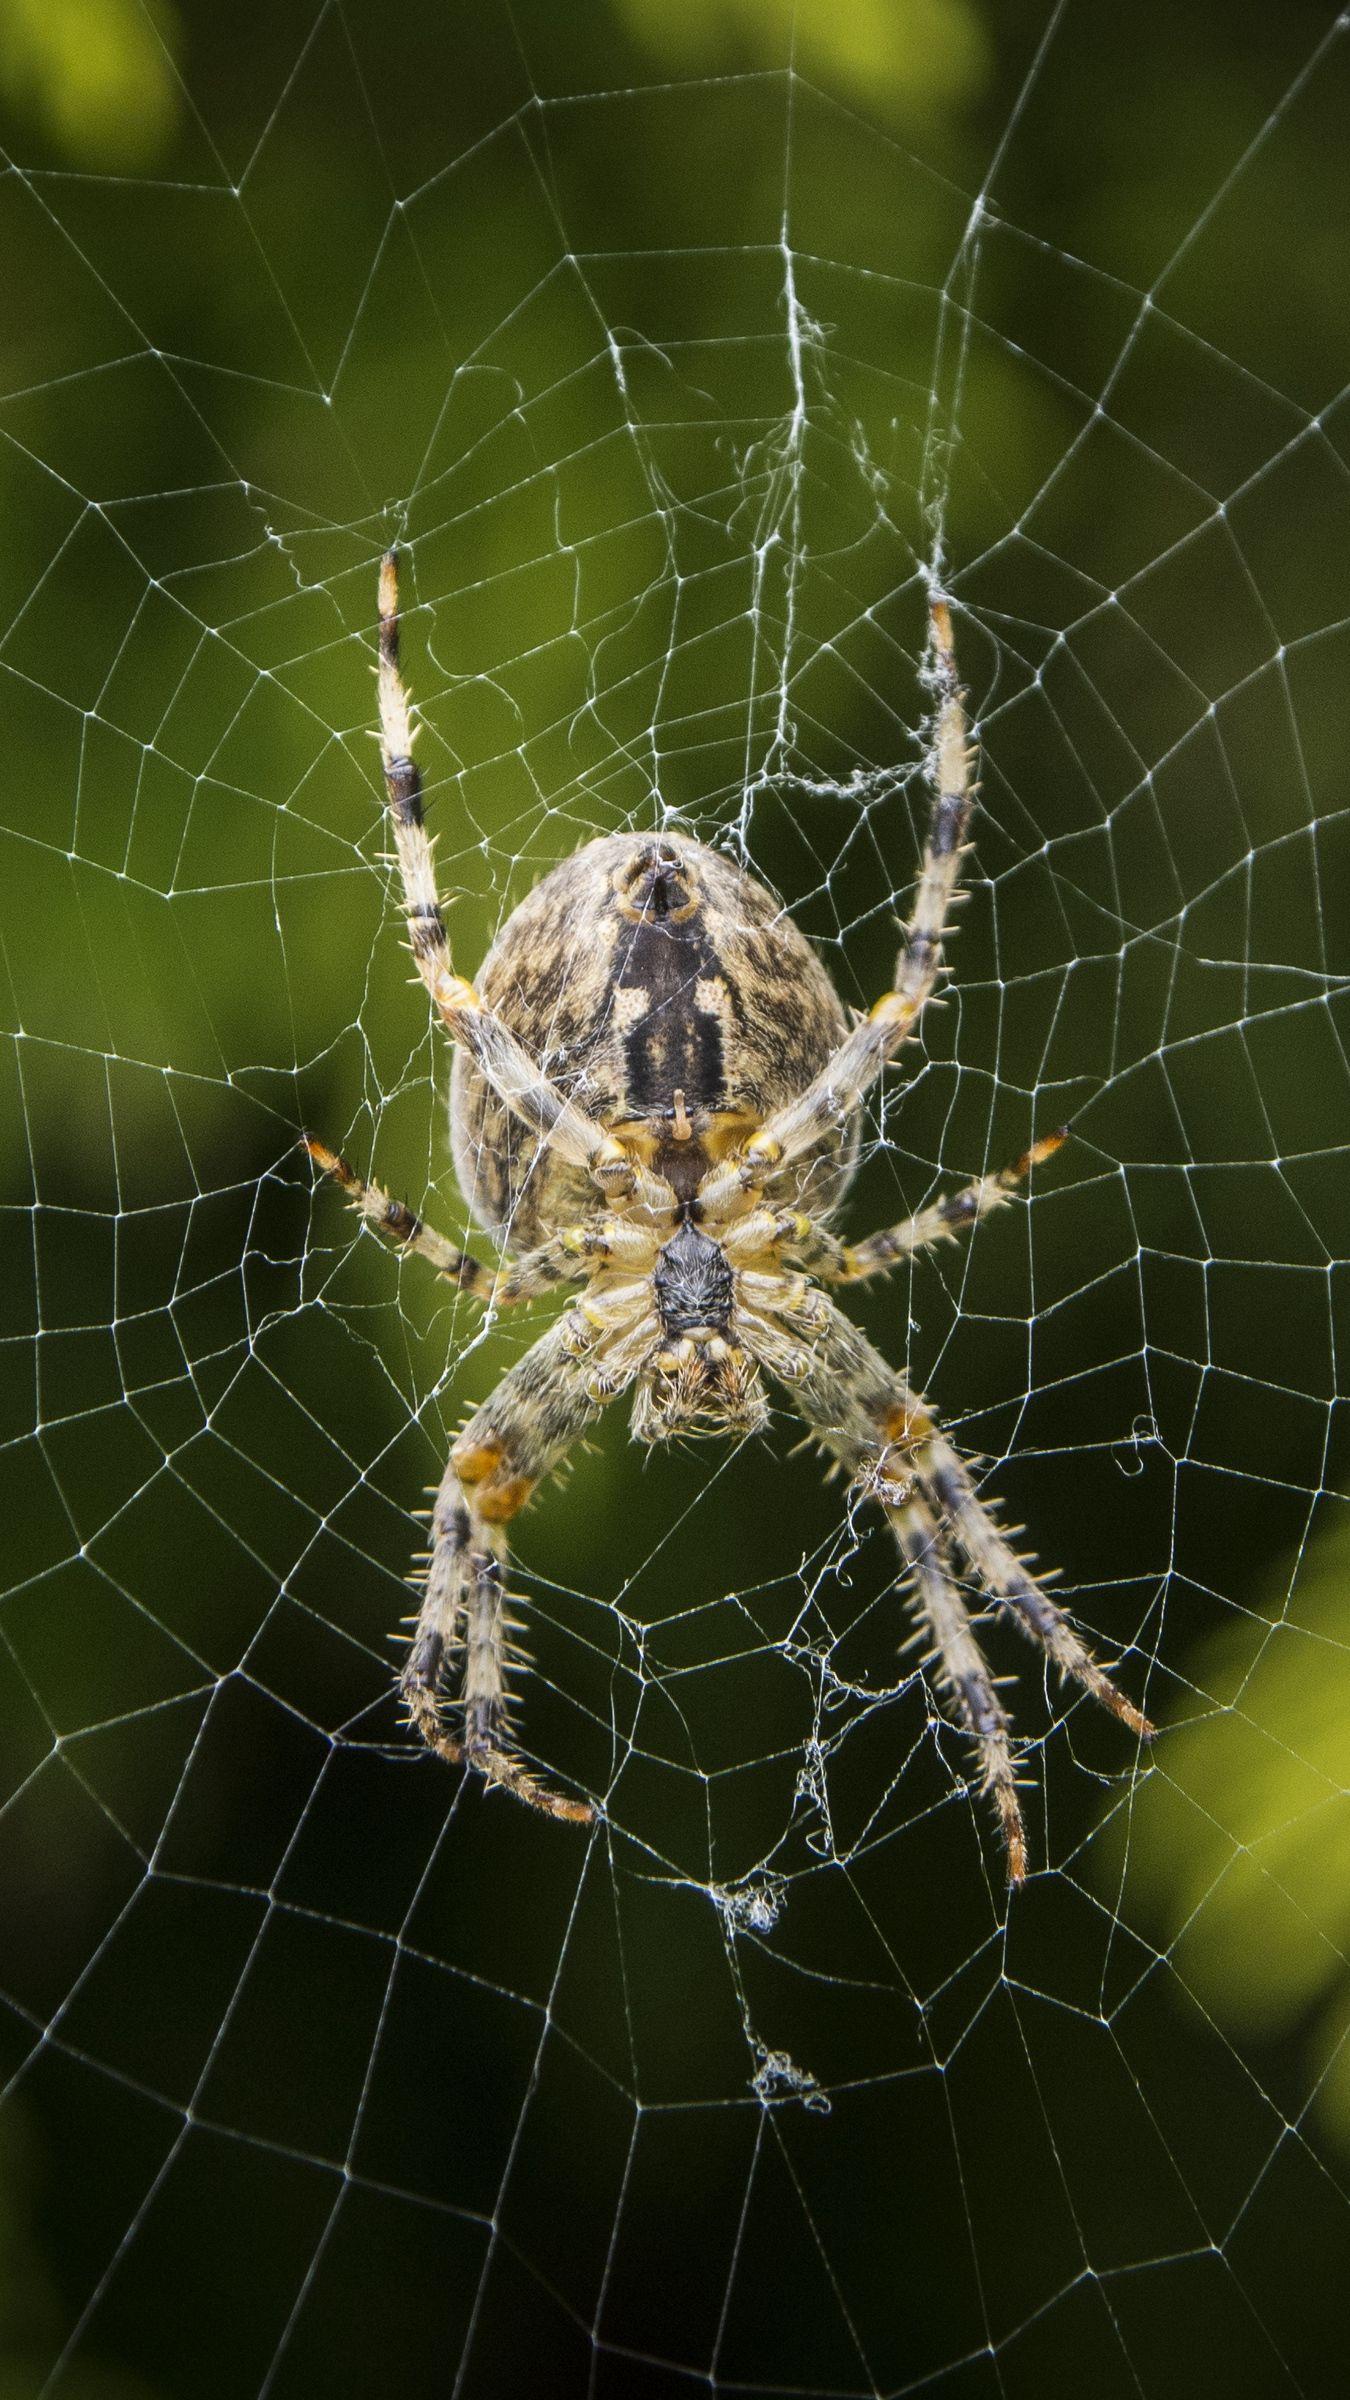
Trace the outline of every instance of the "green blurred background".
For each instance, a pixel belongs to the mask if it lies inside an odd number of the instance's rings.
[[[1345,272],[1349,49],[1332,8],[1222,0],[1035,8],[950,0],[590,0],[579,8],[0,0],[0,650],[5,1592],[0,1605],[0,2396],[786,2392],[1147,2395],[1341,2392],[1350,2205],[1350,1693],[1343,1480],[1350,530]],[[308,1124],[457,1231],[443,1130],[444,1061],[396,934],[370,731],[374,562],[391,537],[406,550],[407,653],[460,961],[469,969],[530,881],[592,832],[677,815],[779,887],[854,1002],[884,987],[916,841],[925,563],[941,543],[984,746],[982,821],[952,996],[878,1120],[849,1223],[877,1224],[1074,1119],[1035,1200],[861,1304],[868,1325],[934,1398],[1165,1732],[1146,1774],[1000,1630],[989,1648],[1018,1681],[1038,1876],[1008,1909],[989,1825],[898,1641],[888,1553],[778,1430],[763,1448],[641,1460],[617,1419],[521,1529],[531,1748],[607,1806],[593,1838],[531,1819],[411,1754],[389,1687],[415,1515],[456,1423],[524,1342],[363,1240],[295,1151]]]

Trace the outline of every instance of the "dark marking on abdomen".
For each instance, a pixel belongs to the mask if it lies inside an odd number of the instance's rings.
[[[714,1010],[699,1006],[698,987],[721,977],[721,964],[708,939],[701,906],[680,920],[645,915],[620,942],[616,956],[616,990],[644,992],[647,1004],[640,1018],[623,1032],[628,1102],[634,1114],[655,1114],[671,1108],[676,1090],[681,1090],[688,1110],[714,1110],[724,1104],[725,1078],[722,1027]]]

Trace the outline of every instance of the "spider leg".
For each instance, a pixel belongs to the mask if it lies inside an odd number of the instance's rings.
[[[1008,1167],[975,1180],[915,1215],[854,1245],[847,1245],[807,1213],[763,1205],[730,1222],[719,1237],[729,1262],[738,1267],[778,1267],[785,1259],[825,1283],[846,1285],[891,1269],[905,1257],[958,1234],[1011,1199],[1033,1167],[1056,1153],[1068,1136],[1063,1129],[1039,1141]]]
[[[1019,1798],[1010,1722],[973,1629],[966,1604],[951,1575],[934,1518],[924,1499],[917,1498],[886,1513],[910,1576],[914,1598],[933,1637],[935,1669],[960,1720],[976,1746],[981,1762],[983,1787],[996,1804],[1005,1849],[1009,1882],[1023,1882],[1027,1869],[1026,1833]]]
[[[1008,1167],[977,1179],[908,1218],[853,1245],[839,1245],[839,1266],[820,1265],[814,1270],[834,1282],[853,1283],[876,1274],[890,1272],[902,1259],[945,1239],[952,1239],[1009,1201],[1034,1167],[1056,1153],[1068,1137],[1063,1129],[1039,1141]]]
[[[485,1009],[474,986],[455,971],[436,883],[432,845],[425,828],[420,773],[412,755],[414,728],[399,662],[400,620],[397,553],[391,548],[382,558],[379,580],[379,659],[377,673],[380,749],[411,950],[430,997],[452,1038],[472,1051],[487,1078],[516,1115],[571,1164],[591,1172],[606,1191],[617,1197],[632,1191],[638,1179],[635,1163],[614,1136],[564,1095],[501,1020]]]
[[[469,1254],[458,1249],[379,1185],[363,1181],[340,1155],[309,1134],[304,1136],[304,1145],[316,1166],[335,1181],[373,1231],[395,1249],[416,1253],[429,1261],[436,1271],[470,1295],[486,1300],[493,1289],[493,1271]]]
[[[924,1488],[940,1508],[974,1574],[1028,1636],[1039,1643],[1056,1667],[1076,1681],[1141,1739],[1151,1738],[1156,1729],[1112,1680],[1059,1607],[1016,1554],[977,1495],[967,1467],[944,1437],[935,1431],[915,1450],[913,1464]]]
[[[564,1282],[585,1280],[611,1245],[604,1228],[572,1228],[519,1259],[495,1270],[452,1244],[378,1184],[361,1179],[342,1156],[308,1134],[303,1142],[315,1164],[336,1182],[374,1232],[394,1249],[426,1257],[437,1273],[486,1305],[498,1306],[538,1298]],[[617,1223],[613,1229],[616,1242],[621,1236]]]
[[[980,1584],[1043,1649],[1053,1663],[1144,1739],[1155,1729],[1112,1680],[1061,1610],[1018,1558],[975,1493],[969,1473],[923,1403],[827,1296],[798,1277],[742,1272],[739,1317],[745,1344],[788,1389],[796,1407],[824,1447],[845,1466],[861,1496],[881,1503],[909,1568],[919,1608],[934,1636],[944,1682],[980,1752],[984,1780],[999,1810],[1012,1881],[1025,1873],[1025,1846],[1008,1725],[971,1626],[968,1610],[944,1557],[948,1540],[954,1541]]]
[[[527,1502],[539,1481],[554,1469],[618,1382],[601,1383],[588,1359],[595,1339],[573,1311],[545,1333],[505,1376],[456,1440],[432,1509],[430,1552],[422,1602],[400,1684],[412,1723],[430,1749],[455,1763],[462,1762],[547,1815],[580,1823],[594,1818],[591,1804],[556,1793],[538,1779],[514,1750],[510,1733],[510,1667],[522,1664],[506,1587],[507,1547],[505,1527]],[[446,1731],[440,1695],[447,1670],[459,1661],[461,1731]]]
[[[728,1170],[725,1202],[734,1204],[735,1194],[762,1188],[833,1132],[852,1113],[915,1026],[942,973],[944,939],[959,876],[975,794],[963,696],[957,677],[949,609],[946,599],[935,597],[930,606],[930,671],[938,702],[936,725],[926,771],[932,794],[929,825],[911,917],[896,962],[894,985],[846,1037],[803,1093],[770,1116]],[[719,1179],[710,1178],[702,1196],[706,1211],[724,1203]]]

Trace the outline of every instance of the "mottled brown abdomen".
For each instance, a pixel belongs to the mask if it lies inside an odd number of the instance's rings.
[[[808,1084],[847,1030],[845,1014],[821,961],[771,894],[729,860],[679,834],[610,836],[591,843],[546,875],[508,919],[475,981],[482,998],[566,1091],[607,1127],[645,1126],[660,1167],[662,1130],[674,1117],[677,1093],[702,1138],[703,1163]],[[505,1109],[466,1050],[458,1049],[452,1079],[451,1128],[455,1168],[474,1215],[517,1252],[533,1246],[555,1228],[594,1213],[599,1197],[585,1176],[564,1164]],[[831,1207],[848,1180],[856,1145],[851,1130],[842,1129],[807,1165],[813,1207]]]

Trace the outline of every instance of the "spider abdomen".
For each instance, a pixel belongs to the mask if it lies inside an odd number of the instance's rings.
[[[678,833],[601,837],[546,875],[508,918],[475,982],[483,1000],[589,1115],[609,1127],[633,1128],[660,1170],[694,1184],[707,1165],[810,1083],[848,1030],[843,1008],[819,957],[771,894],[731,861]],[[531,1247],[556,1226],[594,1213],[595,1188],[511,1114],[468,1051],[455,1053],[450,1124],[456,1169],[474,1215],[515,1250]],[[814,1205],[830,1207],[847,1181],[855,1148],[850,1128],[831,1132],[811,1163]],[[668,1140],[688,1119],[693,1137]]]

